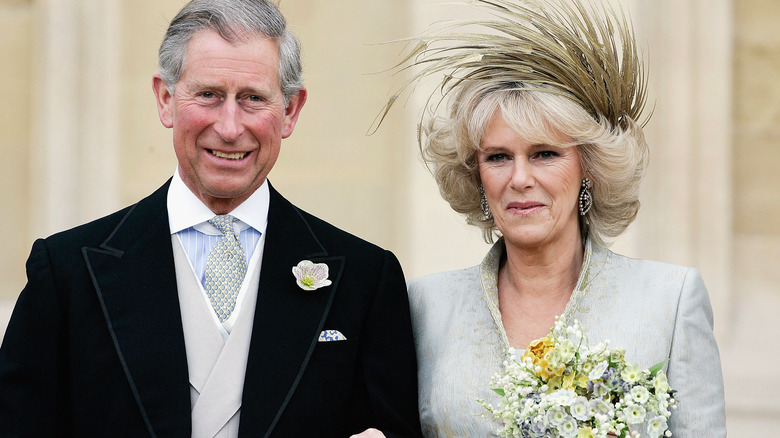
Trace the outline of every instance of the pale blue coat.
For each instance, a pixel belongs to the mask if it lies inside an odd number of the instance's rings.
[[[726,437],[723,382],[718,350],[713,333],[712,309],[705,285],[696,269],[624,257],[588,242],[580,277],[564,313],[568,319],[578,319],[591,345],[609,339],[610,347],[626,348],[626,360],[644,369],[670,358],[665,368],[671,387],[677,390],[678,407],[669,419],[674,438]],[[418,359],[419,405],[424,434],[428,437],[478,437],[493,436],[497,425],[475,399],[484,398],[497,405],[498,398],[490,389],[490,378],[498,372],[510,346],[498,310],[496,278],[500,259],[504,252],[503,242],[499,241],[491,249],[481,264],[467,269],[434,274],[411,281],[408,287]]]

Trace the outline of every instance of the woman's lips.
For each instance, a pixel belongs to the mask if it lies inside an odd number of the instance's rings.
[[[543,203],[531,201],[529,202],[512,202],[507,205],[507,209],[519,214],[525,215],[534,213],[545,207]]]

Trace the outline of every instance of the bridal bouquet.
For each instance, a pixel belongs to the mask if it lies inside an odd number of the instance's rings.
[[[671,436],[667,423],[671,409],[676,408],[674,394],[662,369],[664,361],[644,371],[624,360],[624,349],[610,349],[608,340],[589,348],[578,322],[568,327],[562,320],[557,320],[550,335],[532,342],[519,361],[511,360],[504,362],[505,372],[496,374],[491,383],[502,398],[498,408],[479,400],[503,425],[496,432],[503,437],[560,437],[585,438],[615,436],[620,438],[645,436],[652,437]]]

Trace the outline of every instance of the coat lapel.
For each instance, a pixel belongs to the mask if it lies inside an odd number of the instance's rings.
[[[189,386],[185,347],[181,320],[166,203],[168,183],[133,207],[103,244],[98,248],[82,248],[83,253],[117,351],[140,410],[151,436],[189,436],[191,427]]]
[[[299,211],[271,187],[270,207],[253,330],[244,386],[239,436],[269,436],[293,394],[310,358],[338,287],[344,263],[343,257],[329,254],[320,243]],[[304,291],[297,286],[291,269],[302,260],[328,264],[331,285],[314,291]]]

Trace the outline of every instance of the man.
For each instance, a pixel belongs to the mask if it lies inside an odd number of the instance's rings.
[[[172,131],[178,167],[173,179],[139,203],[104,218],[35,242],[27,264],[28,283],[20,295],[0,351],[0,436],[157,437],[344,437],[363,431],[362,436],[419,436],[415,358],[405,286],[400,266],[392,254],[333,227],[293,206],[271,187],[266,178],[277,159],[282,139],[291,135],[307,96],[301,80],[299,49],[278,10],[266,0],[193,0],[173,19],[160,48],[160,71],[152,78],[161,122]]]

